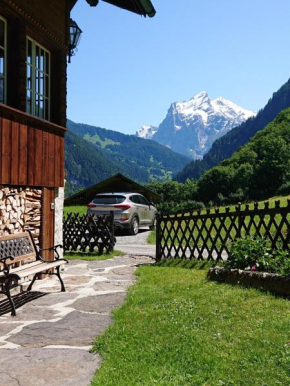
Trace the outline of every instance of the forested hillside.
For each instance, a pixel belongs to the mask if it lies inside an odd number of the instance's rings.
[[[260,110],[256,117],[248,119],[248,120],[239,126],[233,129],[224,136],[215,141],[210,151],[206,154],[202,160],[193,161],[186,165],[184,169],[179,173],[177,175],[175,179],[180,182],[184,182],[188,178],[198,178],[207,170],[216,165],[220,162],[228,158],[241,146],[247,143],[253,135],[264,128],[269,123],[274,120],[277,115],[283,110],[290,107],[290,80],[287,81],[272,97],[264,108]]]
[[[233,202],[248,199],[268,198],[278,193],[286,194],[290,192],[290,109],[287,109],[278,115],[276,119],[272,122],[263,130],[259,132],[251,139],[249,143],[243,146],[228,159],[208,171],[202,176],[198,182],[198,195],[204,202],[229,200]]]
[[[154,180],[162,182],[170,180],[173,174],[175,174],[185,166],[189,159],[185,156],[180,155],[161,145],[153,141],[138,138],[133,135],[127,135],[117,132],[83,124],[77,124],[68,120],[67,125],[70,130],[66,135],[65,150],[65,165],[67,176],[67,187],[66,192],[67,196],[85,187],[88,187],[119,172],[138,182],[143,183],[150,182]]]
[[[290,195],[290,108],[280,113],[267,127],[256,134],[247,144],[242,147],[229,158],[206,172],[199,180],[187,179],[185,183],[170,181],[164,184],[156,183],[148,185],[149,188],[162,196],[164,201],[159,204],[159,209],[165,213],[173,213],[181,210],[198,209],[204,206],[221,205],[271,198],[276,195]]]
[[[69,195],[85,187],[87,187],[104,179],[111,175],[115,174],[118,170],[117,167],[101,149],[97,149],[94,145],[87,142],[72,132],[67,132],[65,139],[65,155],[66,185],[66,194]],[[121,169],[120,164],[118,169]]]

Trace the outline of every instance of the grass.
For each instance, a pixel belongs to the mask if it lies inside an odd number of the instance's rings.
[[[148,244],[153,245],[157,244],[156,243],[156,230],[153,230],[153,232],[152,230],[148,236],[147,240]]]
[[[76,213],[80,213],[78,214],[82,215],[87,213],[87,206],[65,206],[64,209],[64,216],[66,217],[68,212]]]
[[[71,252],[67,252],[64,254],[64,258],[68,260],[84,260],[88,261],[103,260],[107,260],[112,258],[116,256],[122,256],[125,254],[122,252],[117,250],[113,250],[113,251],[99,255],[95,253],[87,253],[77,252],[79,253]]]
[[[280,298],[254,290],[206,281],[206,270],[187,269],[176,267],[152,266],[143,266],[138,269],[139,280],[136,285],[130,289],[126,303],[119,309],[114,312],[114,322],[103,335],[96,340],[93,350],[101,354],[103,358],[102,366],[93,379],[92,386],[134,386],[138,385],[179,386],[194,385],[198,386],[243,385],[259,386],[290,385],[290,304],[288,300]]]

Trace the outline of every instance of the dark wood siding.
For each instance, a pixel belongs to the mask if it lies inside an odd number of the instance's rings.
[[[0,174],[0,183],[10,185],[60,187],[64,186],[64,134],[67,129],[42,120],[0,104]]]

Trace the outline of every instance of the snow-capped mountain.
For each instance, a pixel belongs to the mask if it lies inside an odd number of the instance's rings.
[[[136,135],[141,138],[148,139],[152,139],[155,134],[157,131],[157,127],[153,126],[151,126],[143,125],[142,127],[137,130]]]
[[[179,153],[189,155],[195,159],[200,159],[211,147],[214,141],[249,118],[255,116],[256,112],[250,111],[243,108],[228,100],[221,97],[211,100],[206,92],[203,91],[188,101],[173,103],[170,107],[165,118],[157,129],[152,130],[150,126],[144,126],[137,131],[136,135],[140,136],[149,135],[145,138],[153,139]],[[141,129],[147,127],[149,129]]]

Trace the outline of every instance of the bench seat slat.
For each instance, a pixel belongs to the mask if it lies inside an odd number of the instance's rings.
[[[36,265],[39,265],[39,260],[35,260],[37,261],[33,261],[19,266],[20,267],[11,268],[10,271],[11,272],[15,273],[16,272],[20,270],[22,270],[26,268],[28,265],[30,268]]]
[[[36,261],[16,268],[10,270],[10,274],[15,273],[20,277],[23,278],[36,273],[39,273],[46,270],[54,268],[61,265],[65,264],[65,261],[54,261],[50,263],[44,263],[40,261]],[[0,278],[4,276],[4,274],[0,272]]]
[[[29,266],[29,268],[30,268],[36,265],[39,265],[39,261],[37,260],[38,261],[34,261],[18,267],[12,268],[10,268],[10,273],[17,273],[19,271],[24,269],[26,267],[24,266]],[[0,278],[5,275],[4,274],[3,272],[0,272]]]
[[[65,262],[63,261],[55,261],[51,263],[41,263],[35,266],[26,268],[16,272],[17,274],[18,275],[22,278],[42,272],[59,266],[65,264]],[[12,269],[11,273],[14,273]],[[31,264],[27,264],[28,266]]]

